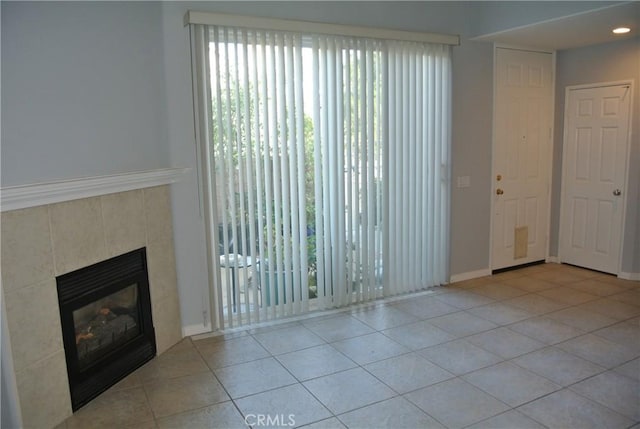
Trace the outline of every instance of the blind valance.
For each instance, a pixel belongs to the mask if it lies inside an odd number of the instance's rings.
[[[265,30],[295,32],[320,34],[338,36],[359,37],[403,41],[408,41],[449,45],[460,45],[459,36],[455,35],[421,32],[417,32],[371,27],[343,25],[304,21],[267,18],[250,16],[214,13],[210,12],[188,11],[184,16],[184,25],[194,24],[211,25],[217,25],[229,27]]]

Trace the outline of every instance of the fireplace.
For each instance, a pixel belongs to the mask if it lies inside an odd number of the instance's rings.
[[[63,338],[71,396],[72,410],[76,410],[155,356],[156,352],[155,336],[152,318],[146,256],[146,249],[142,248],[69,273],[56,278]]]

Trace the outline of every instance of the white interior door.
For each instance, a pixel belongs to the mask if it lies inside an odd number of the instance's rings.
[[[563,190],[560,241],[560,257],[563,262],[611,273],[618,273],[622,231],[628,145],[631,91],[629,84],[587,88],[567,89],[563,154]]]
[[[493,175],[492,270],[504,268],[545,259],[547,251],[547,242],[549,211],[549,174],[552,108],[552,54],[546,53],[496,48],[496,68],[494,124]]]

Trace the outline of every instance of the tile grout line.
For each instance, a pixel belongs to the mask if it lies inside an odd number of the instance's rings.
[[[595,362],[559,348],[557,348],[572,357],[577,358],[596,365],[604,369],[585,378],[565,386],[520,365],[514,361],[523,356],[549,348],[554,348],[563,343],[591,334],[601,339],[621,346],[625,345],[594,333],[604,329],[639,318],[640,314],[620,320],[616,319],[613,323],[590,330],[557,343],[549,344],[530,335],[520,333],[509,328],[513,325],[530,320],[546,317],[550,314],[572,308],[580,307],[583,303],[573,304],[562,302],[567,306],[554,311],[533,315],[527,318],[507,323],[496,323],[490,320],[487,321],[496,324],[496,327],[475,333],[461,336],[444,331],[453,336],[452,339],[415,350],[411,347],[405,346],[387,335],[383,331],[406,326],[416,323],[426,322],[430,325],[437,327],[428,321],[431,319],[464,312],[469,315],[487,320],[468,311],[474,308],[500,303],[508,306],[504,301],[518,297],[511,297],[496,299],[473,291],[474,287],[467,289],[453,287],[450,291],[442,292],[446,294],[468,292],[493,300],[489,303],[465,308],[454,306],[457,311],[427,318],[417,317],[418,320],[390,326],[379,329],[360,319],[353,312],[347,309],[326,318],[328,319],[345,315],[367,327],[373,331],[351,337],[329,341],[315,332],[304,323],[300,322],[293,326],[274,327],[264,327],[265,331],[253,332],[248,329],[247,334],[228,339],[232,340],[249,337],[265,352],[266,356],[235,364],[224,366],[216,369],[226,368],[270,358],[282,368],[295,382],[236,398],[232,398],[227,389],[216,374],[214,369],[205,357],[206,349],[200,349],[193,340],[189,338],[190,347],[194,348],[197,355],[204,363],[207,369],[201,373],[210,372],[230,400],[215,403],[189,410],[185,410],[168,416],[163,416],[162,419],[184,413],[191,412],[219,404],[231,402],[240,416],[244,416],[237,401],[253,396],[293,386],[301,385],[303,389],[328,412],[329,417],[304,424],[307,425],[319,422],[326,419],[335,418],[343,424],[340,416],[393,399],[400,398],[407,401],[423,413],[438,422],[442,423],[405,396],[414,392],[454,380],[466,383],[502,403],[504,402],[477,386],[465,380],[464,377],[474,372],[482,370],[498,364],[509,363],[526,372],[553,383],[558,389],[530,400],[515,407],[505,404],[508,409],[495,415],[469,424],[473,425],[512,411],[520,413],[537,422],[533,417],[519,411],[521,407],[559,392],[568,391],[594,404],[601,406],[615,414],[627,418],[627,416],[579,393],[570,388],[576,385],[607,373],[613,373],[624,377],[635,382],[635,379],[616,372],[616,369],[639,358],[637,353],[633,353],[633,357],[611,368],[605,367]],[[468,341],[469,337],[496,330],[501,328],[505,328],[512,333],[540,342],[543,346],[514,357],[506,358],[499,356],[500,362],[477,368],[462,374],[452,373],[424,356],[419,352],[444,345],[457,341]],[[355,369],[359,369],[390,390],[392,397],[372,402],[339,414],[334,413],[308,389],[304,383],[324,377],[334,375]],[[414,354],[427,361],[436,367],[452,375],[450,378],[403,393],[396,390],[366,368],[367,365],[383,362],[412,354]],[[355,365],[355,367],[325,374],[306,380],[298,379],[289,368],[277,358],[285,355],[323,346],[327,346]],[[385,338],[407,349],[402,353],[365,363],[356,362],[343,352],[334,346],[338,342],[350,340],[373,334],[382,334]],[[281,329],[291,328],[301,326],[323,341],[322,343],[299,348],[282,353],[272,353],[258,338],[259,334],[275,332]],[[372,307],[361,309],[361,312],[380,310],[389,307],[401,312],[411,317],[416,316],[393,305],[397,302],[408,301],[413,298],[405,296],[393,303],[379,303]],[[141,382],[148,407],[150,408],[156,425],[159,419],[151,407],[149,395],[145,387],[147,383]],[[538,291],[532,292],[524,291],[523,296],[534,295],[548,299]],[[618,293],[606,296],[597,296],[588,302],[607,299]],[[565,284],[556,284],[557,289],[573,289]],[[443,302],[437,298],[438,294],[429,294],[431,299]],[[474,346],[493,354],[489,349],[470,343]],[[610,317],[605,314],[584,309],[590,313]],[[551,319],[558,324],[573,328],[573,326]],[[619,293],[627,293],[635,289],[629,288]],[[312,320],[317,317],[324,318],[322,315],[303,320],[305,321]],[[536,279],[525,274],[519,277]],[[227,339],[221,338],[220,343],[225,343]],[[168,378],[173,379],[178,377]]]

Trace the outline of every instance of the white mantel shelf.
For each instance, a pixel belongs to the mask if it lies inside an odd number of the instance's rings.
[[[177,182],[190,171],[190,168],[170,168],[113,175],[74,179],[52,182],[6,187],[0,188],[0,208],[2,212],[92,197],[114,193],[170,184]]]

